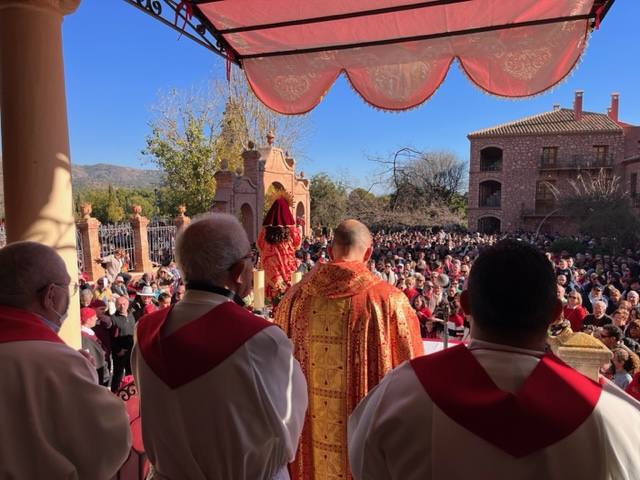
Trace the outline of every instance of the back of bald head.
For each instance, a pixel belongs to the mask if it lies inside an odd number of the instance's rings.
[[[63,260],[54,249],[39,243],[27,241],[10,243],[0,250],[0,304],[22,308],[27,307],[36,297],[39,290],[52,283],[65,284],[70,280]]]
[[[233,264],[243,258],[250,250],[250,244],[245,230],[236,217],[232,215],[220,213],[204,214],[194,220],[177,236],[175,248],[176,260],[186,282],[222,282],[226,273]]]
[[[334,238],[332,244],[333,251],[335,256],[346,256],[354,254],[363,254],[372,244],[372,236],[367,227],[362,223],[354,219],[348,219],[340,223],[334,232]]]

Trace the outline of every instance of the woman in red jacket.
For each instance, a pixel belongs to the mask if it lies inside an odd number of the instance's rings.
[[[582,298],[581,294],[574,290],[569,293],[567,297],[568,300],[566,305],[563,310],[563,317],[570,322],[571,328],[574,332],[581,332],[583,320],[588,313],[586,309],[582,305]]]

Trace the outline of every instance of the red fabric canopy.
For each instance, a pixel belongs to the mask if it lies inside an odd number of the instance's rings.
[[[317,105],[340,73],[344,71],[354,88],[366,101],[379,108],[397,110],[414,107],[429,98],[443,81],[452,62],[456,58],[471,81],[489,93],[507,97],[530,96],[548,89],[563,79],[576,64],[584,50],[592,21],[598,22],[613,1],[607,0],[294,0],[205,0],[196,3],[197,15],[206,18],[234,59],[241,65],[254,92],[267,106],[281,113],[293,114],[307,112]]]

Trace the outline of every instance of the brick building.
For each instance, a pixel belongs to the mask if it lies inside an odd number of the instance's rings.
[[[640,128],[618,121],[619,94],[612,94],[608,113],[587,112],[582,110],[583,93],[579,90],[575,95],[573,108],[569,109],[554,105],[551,111],[470,133],[470,158],[468,224],[470,230],[486,232],[526,230],[569,233],[576,227],[558,208],[551,184],[561,191],[570,187],[568,182],[582,172],[598,173],[600,169],[622,177],[622,184],[640,207],[638,177],[640,170]]]

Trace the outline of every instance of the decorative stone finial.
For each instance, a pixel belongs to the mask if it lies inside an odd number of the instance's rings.
[[[220,162],[220,170],[223,171],[227,171],[229,166],[228,162],[226,159],[222,159]]]
[[[132,218],[136,218],[134,219],[140,218],[142,211],[142,209],[141,205],[133,205],[132,208]]]
[[[253,141],[249,141],[248,144],[248,149],[250,150],[254,150],[255,148],[255,143]]]
[[[267,142],[269,146],[272,146],[275,138],[273,131],[269,131],[266,137],[267,138]]]
[[[240,166],[238,166],[235,171],[236,175],[241,176],[242,176],[243,170],[244,169]]]
[[[178,205],[177,210],[180,217],[184,217],[187,210],[186,206],[184,205]]]
[[[81,214],[83,219],[87,220],[87,219],[91,218],[92,208],[92,204],[88,202],[84,202],[80,204],[80,208]]]
[[[300,174],[300,178],[304,178],[305,174],[304,176],[304,171],[301,171]]]

